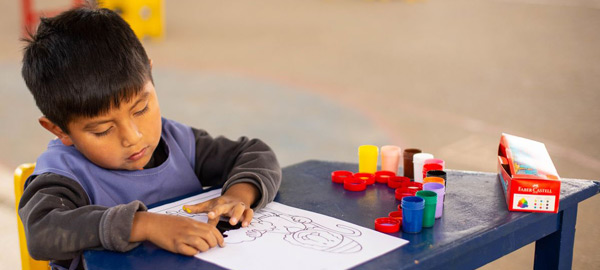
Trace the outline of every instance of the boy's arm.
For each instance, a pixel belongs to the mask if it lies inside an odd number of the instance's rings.
[[[141,202],[137,201],[109,208],[90,204],[87,194],[77,182],[69,178],[57,174],[47,173],[36,177],[25,190],[19,205],[19,213],[24,226],[29,252],[33,258],[43,260],[66,260],[75,258],[84,249],[102,247],[109,250],[124,251],[130,250],[138,244],[128,242],[135,212],[147,209]]]
[[[205,131],[192,128],[196,141],[196,158],[195,171],[203,186],[208,186],[223,185],[223,193],[227,194],[228,189],[232,186],[239,183],[249,183],[256,187],[258,191],[258,197],[251,204],[252,208],[256,209],[260,209],[273,200],[279,188],[281,181],[281,169],[274,153],[265,143],[257,139],[250,140],[244,136],[235,141],[222,137],[213,138]]]

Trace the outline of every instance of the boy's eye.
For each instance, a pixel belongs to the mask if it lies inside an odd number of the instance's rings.
[[[109,134],[109,133],[112,129],[112,127],[108,128],[107,130],[100,132],[94,132],[93,134],[98,137],[101,137],[106,135]]]
[[[146,104],[146,105],[143,109],[139,111],[134,113],[137,116],[142,115],[148,111],[148,104]]]

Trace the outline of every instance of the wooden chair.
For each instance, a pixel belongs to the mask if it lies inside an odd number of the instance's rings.
[[[43,270],[50,269],[49,262],[47,261],[42,261],[34,260],[30,255],[28,251],[27,246],[23,225],[18,214],[18,208],[19,202],[23,194],[25,181],[33,172],[35,168],[35,163],[26,163],[17,167],[14,173],[15,204],[15,206],[17,213],[17,218],[19,238],[19,243],[21,255],[21,264],[23,270]]]

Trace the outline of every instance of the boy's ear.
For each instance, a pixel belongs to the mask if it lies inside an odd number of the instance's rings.
[[[149,58],[149,61],[151,69],[153,68],[153,60]]]
[[[38,121],[39,121],[40,125],[52,133],[59,138],[64,145],[69,146],[73,145],[73,143],[71,139],[62,129],[47,118],[45,116],[41,116],[43,117],[40,117]]]

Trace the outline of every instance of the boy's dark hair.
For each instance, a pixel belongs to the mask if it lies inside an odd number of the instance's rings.
[[[22,75],[40,110],[48,119],[61,128],[64,132],[69,133],[67,124],[76,117],[93,117],[108,112],[113,106],[118,107],[121,101],[127,101],[142,90],[145,83],[152,80],[150,62],[143,47],[128,24],[116,13],[107,9],[98,9],[91,7],[80,7],[65,12],[53,18],[42,18],[36,34],[24,40],[28,43],[24,51]]]

